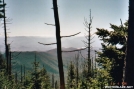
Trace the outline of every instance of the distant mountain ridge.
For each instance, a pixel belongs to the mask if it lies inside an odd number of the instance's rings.
[[[16,37],[12,37],[8,38],[8,43],[11,44],[11,50],[14,51],[46,51],[56,48],[56,45],[54,45],[46,46],[38,43],[38,42],[45,43],[52,43],[56,42],[56,38],[54,37],[44,37],[28,36],[14,36]],[[65,48],[73,47],[76,48],[80,48],[85,46],[83,42],[82,41],[82,40],[86,40],[85,37],[71,37],[69,38],[64,38],[60,41],[62,41],[62,47]],[[97,40],[91,45],[94,47],[100,48],[101,47],[100,42],[96,36],[94,39],[95,40]],[[0,51],[4,51],[5,50],[4,46],[5,48],[4,43],[4,38],[2,37],[0,37]]]
[[[33,63],[35,59],[35,54],[36,56],[37,63],[38,61],[41,69],[44,66],[49,74],[55,74],[55,77],[56,75],[58,79],[58,72],[59,74],[58,66],[57,53],[57,49],[52,49],[45,52],[31,51],[16,52],[18,51],[15,52],[12,52],[12,65],[13,71],[12,71],[13,73],[17,72],[20,73],[21,64],[22,65],[24,66],[25,64],[26,71],[31,70],[32,70],[33,66]],[[71,61],[75,62],[75,55],[79,54],[77,53],[79,52],[62,52],[62,56],[64,69],[65,76],[67,76],[67,67],[70,62]],[[83,61],[86,60],[81,57],[82,54],[86,59],[87,53],[87,49],[81,51],[81,56],[79,53],[80,58],[79,56],[79,61],[80,63],[83,59]],[[71,48],[62,48],[62,50],[67,51],[75,50],[78,48],[69,47]],[[95,51],[91,51],[92,56],[94,56],[95,53],[93,52]]]

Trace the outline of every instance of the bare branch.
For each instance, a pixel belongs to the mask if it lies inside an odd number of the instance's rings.
[[[95,42],[95,41],[91,42],[89,43],[91,44]]]
[[[87,44],[89,43],[83,40],[82,41],[83,43]]]
[[[127,36],[124,36],[126,41],[127,41]]]
[[[11,45],[13,42],[13,41],[9,44]]]
[[[86,39],[88,40],[89,38],[88,39],[89,35],[88,37],[86,34],[84,34]]]
[[[93,40],[95,36],[94,36],[89,40]]]
[[[85,27],[85,31],[89,32],[88,29],[87,31]]]
[[[89,35],[92,36],[96,34],[94,33],[92,34]]]
[[[88,47],[87,42],[83,40],[81,41],[84,43],[85,47]]]
[[[80,53],[82,57],[82,58],[86,59],[82,54],[80,50]]]
[[[39,44],[46,45],[53,45],[58,43],[54,43],[46,44],[38,42]]]
[[[88,23],[83,23],[86,28],[90,28],[89,27]]]
[[[77,50],[65,51],[61,51],[64,52],[72,52],[79,51],[87,49],[87,46],[86,48],[76,49]]]
[[[78,32],[78,33],[72,35],[66,36],[61,36],[61,38],[65,37],[69,37],[77,35],[81,33],[82,32]]]
[[[47,25],[55,26],[56,25],[52,24],[44,23]]]
[[[121,24],[122,28],[123,27],[122,20],[120,18]]]
[[[121,26],[123,30],[124,30],[121,18],[120,20],[121,22]],[[127,41],[127,36],[124,36],[126,41]],[[124,33],[125,35],[125,32]]]

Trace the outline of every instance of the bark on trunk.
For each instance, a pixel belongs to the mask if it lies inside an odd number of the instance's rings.
[[[62,58],[61,47],[61,43],[60,30],[60,26],[58,13],[57,0],[53,0],[54,16],[55,20],[56,32],[57,45],[57,49],[58,63],[59,70],[60,78],[60,89],[65,89],[64,77],[63,64]]]
[[[7,34],[6,27],[6,23],[5,10],[5,4],[4,6],[5,2],[4,0],[3,1],[3,3],[4,7],[3,5],[4,13],[4,29],[5,41],[5,50],[7,63],[6,66],[7,64],[7,75],[9,71],[8,66],[8,55],[9,55],[7,42]]]
[[[127,85],[132,86],[134,86],[134,0],[129,0],[129,14],[128,29],[128,34],[127,49],[126,64],[126,76],[125,80],[127,83]]]

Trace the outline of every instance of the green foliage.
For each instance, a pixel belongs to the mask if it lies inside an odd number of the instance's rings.
[[[35,58],[35,62],[33,64],[33,71],[31,71],[29,72],[29,76],[25,78],[27,79],[24,81],[24,87],[28,89],[50,89],[50,79],[45,68],[43,67],[40,71],[39,66],[39,62],[36,62],[36,56]]]
[[[68,69],[68,76],[67,80],[68,88],[75,88],[76,86],[76,79],[75,81],[76,77],[76,76],[74,64],[72,64],[72,60],[71,62]]]
[[[4,14],[3,16],[4,12],[4,8],[6,5],[7,4],[2,4],[4,3],[0,0],[0,18],[4,18]]]
[[[20,80],[21,79],[17,79],[17,83],[15,77],[12,75],[10,75],[10,76],[6,74],[6,64],[3,58],[2,59],[2,55],[0,55],[0,89],[51,89],[50,86],[50,79],[48,74],[47,73],[46,69],[44,67],[41,69],[39,69],[39,62],[36,62],[36,59],[35,62],[33,64],[33,70],[28,73],[24,79],[24,76],[22,76],[23,80],[22,82],[18,80]]]
[[[108,72],[109,72],[110,76],[112,77],[114,82],[117,83],[119,82],[121,85],[123,73],[124,60],[126,47],[127,36],[127,32],[128,24],[127,21],[125,24],[124,22],[124,27],[122,23],[120,26],[115,26],[117,25],[110,24],[112,31],[110,31],[106,29],[101,29],[97,28],[97,32],[96,33],[100,39],[101,40],[103,41],[102,46],[102,52],[98,52],[98,57],[97,61],[102,68]],[[110,68],[106,68],[109,67],[109,65],[106,63],[108,62],[110,62],[110,66],[111,64]],[[118,47],[119,46],[121,47]]]
[[[98,55],[96,59],[94,59],[97,63],[97,68],[95,67],[96,65],[90,61],[90,63],[87,60],[83,66],[82,72],[79,73],[80,77],[78,83],[78,87],[74,87],[77,85],[75,85],[76,81],[75,83],[76,72],[75,74],[76,69],[73,63],[71,62],[68,69],[68,89],[104,89],[105,86],[117,85],[118,82],[121,85],[123,73],[124,60],[126,47],[127,30],[128,26],[127,22],[123,24],[125,25],[124,26],[122,25],[118,26],[111,24],[110,25],[113,30],[111,31],[105,29],[101,29],[97,28],[97,32],[96,33],[100,39],[101,40],[103,41],[102,45],[102,49],[101,52],[97,52]],[[89,73],[88,68],[89,70],[88,66],[90,64],[91,66],[91,72],[90,70],[91,75],[89,77],[88,74]],[[73,79],[75,81],[72,83]],[[71,86],[70,85],[70,84],[74,86],[73,87]],[[88,75],[88,78],[87,77]]]

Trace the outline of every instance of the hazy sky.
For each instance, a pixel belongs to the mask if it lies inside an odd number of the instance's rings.
[[[92,11],[93,21],[92,27],[92,32],[96,32],[96,28],[108,28],[109,30],[109,23],[120,25],[120,17],[124,23],[128,18],[128,0],[57,0],[58,2],[58,6],[59,14],[61,29],[61,35],[66,35],[73,34],[78,32],[82,32],[79,36],[84,36],[84,33],[86,33],[85,28],[84,24],[83,26],[84,18],[84,17],[88,19],[86,20],[89,20],[89,12],[90,8]],[[9,22],[13,24],[8,24],[7,27],[9,33],[7,34],[10,36],[55,36],[55,27],[46,25],[43,23],[47,23],[54,24],[54,16],[52,6],[53,8],[52,1],[53,0],[5,0],[5,1],[7,4],[6,8],[6,12],[7,18],[13,19]],[[3,36],[3,29],[1,24],[0,33],[0,35]]]

